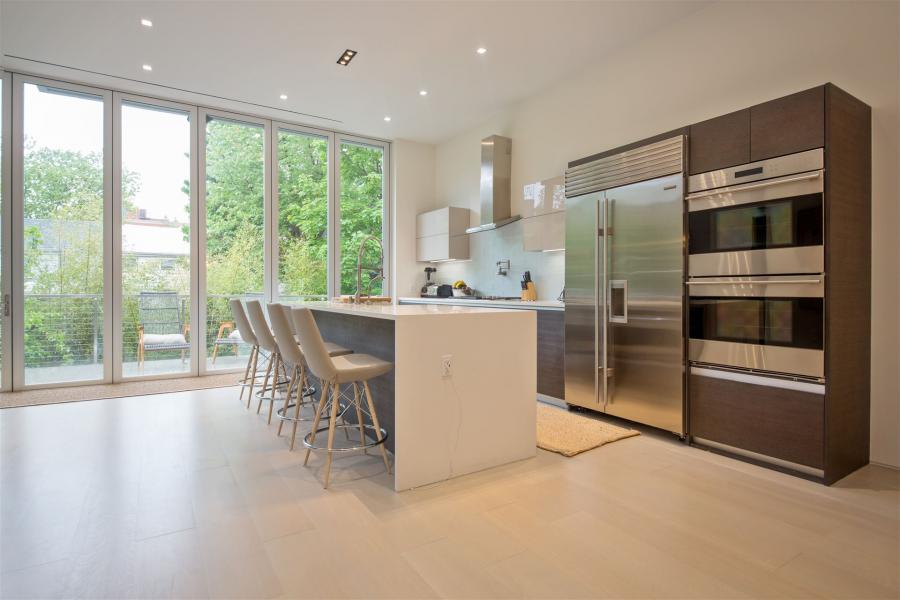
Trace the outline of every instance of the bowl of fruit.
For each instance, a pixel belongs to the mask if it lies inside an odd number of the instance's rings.
[[[473,295],[473,290],[467,286],[463,280],[457,280],[453,285],[452,293],[454,297],[461,297]]]

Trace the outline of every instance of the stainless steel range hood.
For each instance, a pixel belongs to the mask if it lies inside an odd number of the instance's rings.
[[[480,193],[481,225],[467,229],[465,233],[473,233],[490,230],[497,228],[520,219],[520,215],[511,215],[511,139],[498,135],[494,135],[481,140],[481,177]]]

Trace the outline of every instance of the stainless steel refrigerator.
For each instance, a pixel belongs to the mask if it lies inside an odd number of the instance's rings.
[[[566,173],[565,400],[569,403],[684,435],[684,228],[684,137],[678,136],[619,154],[572,163]]]

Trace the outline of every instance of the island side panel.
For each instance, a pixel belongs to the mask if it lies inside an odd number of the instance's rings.
[[[390,362],[395,363],[395,320],[350,315],[311,309],[324,340],[339,344],[358,353],[369,354]],[[389,435],[385,445],[392,454],[395,448],[395,412],[394,408],[395,386],[395,370],[371,380],[369,384],[381,427],[387,431]],[[350,410],[345,415],[348,422],[356,423],[356,411]]]
[[[395,426],[397,430],[395,461],[395,489],[400,491],[532,457],[536,454],[536,316],[534,311],[511,311],[402,317],[396,320],[396,367]],[[441,359],[451,355],[451,376],[442,378]]]

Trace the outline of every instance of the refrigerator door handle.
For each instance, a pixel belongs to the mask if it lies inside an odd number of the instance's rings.
[[[615,323],[628,324],[628,284],[627,280],[610,280],[608,290],[609,323]]]
[[[608,278],[611,265],[611,249],[610,238],[612,233],[611,226],[611,204],[615,201],[604,194],[602,210],[604,235],[603,240],[603,257],[600,276],[601,280],[600,284],[603,291],[602,303],[598,311],[601,316],[602,340],[601,350],[602,354],[602,367],[599,372],[600,386],[602,393],[602,408],[604,412],[609,402],[609,352],[608,347],[609,343],[608,304],[609,300],[608,293]]]

